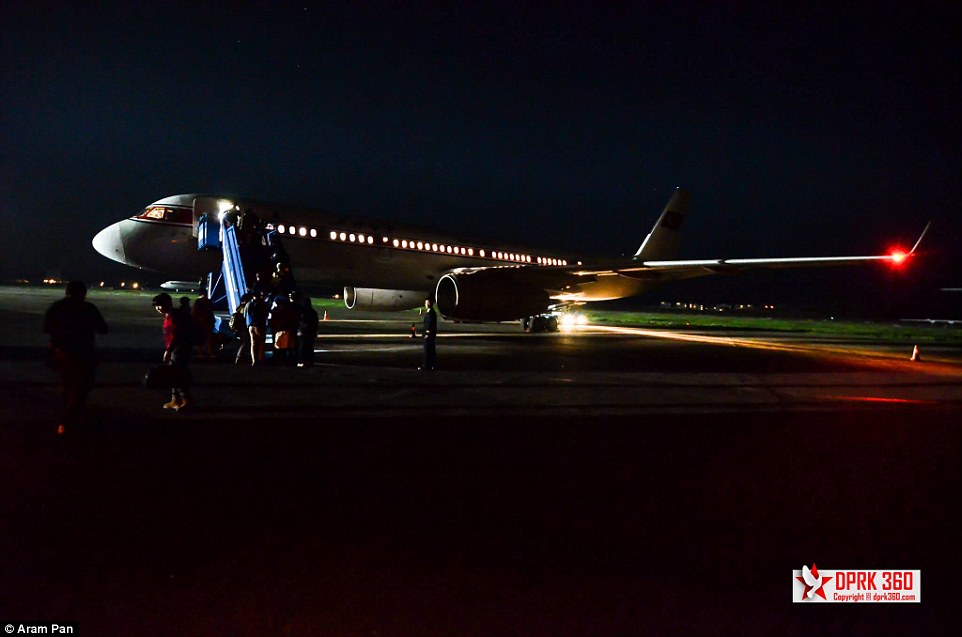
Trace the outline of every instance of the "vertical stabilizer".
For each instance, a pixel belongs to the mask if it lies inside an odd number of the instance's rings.
[[[690,197],[687,192],[679,188],[674,193],[655,225],[645,239],[633,257],[637,260],[669,260],[676,257],[680,242],[681,230],[690,207]]]

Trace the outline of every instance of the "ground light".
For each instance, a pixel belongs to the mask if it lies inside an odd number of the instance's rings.
[[[559,328],[566,331],[574,329],[577,326],[588,325],[588,320],[587,316],[579,312],[570,312],[562,315],[559,319]]]

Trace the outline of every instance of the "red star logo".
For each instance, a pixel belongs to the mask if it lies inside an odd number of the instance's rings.
[[[827,601],[823,588],[826,581],[830,579],[829,577],[822,578],[819,574],[814,562],[810,572],[816,582],[810,586],[802,576],[796,576],[796,580],[803,584],[805,588],[802,595],[802,599],[809,599],[809,594],[812,589],[815,589],[814,594],[819,596]]]

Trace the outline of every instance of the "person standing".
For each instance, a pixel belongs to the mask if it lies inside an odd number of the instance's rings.
[[[189,312],[179,308],[174,308],[170,294],[162,293],[153,297],[152,301],[156,311],[164,316],[163,333],[165,347],[163,357],[164,364],[171,366],[171,400],[162,408],[178,411],[193,407],[193,400],[190,389],[191,379],[188,365],[192,347],[191,330],[192,317]]]
[[[269,323],[273,336],[273,362],[278,365],[294,365],[296,352],[296,334],[298,329],[300,308],[296,307],[287,295],[278,295],[269,318]]]
[[[191,316],[203,327],[203,342],[199,342],[193,343],[198,348],[199,355],[209,358],[216,358],[214,346],[214,336],[215,318],[213,306],[207,295],[207,290],[201,290],[199,297],[195,300],[190,312]]]
[[[422,332],[424,351],[423,365],[419,368],[422,371],[434,371],[436,367],[436,353],[435,344],[437,332],[437,314],[433,307],[433,303],[431,299],[425,299],[425,313],[423,321]]]
[[[315,360],[315,353],[314,349],[317,337],[319,324],[319,317],[317,311],[313,309],[311,301],[309,297],[304,297],[302,301],[302,306],[298,331],[299,358],[298,363],[298,368],[313,367]]]
[[[87,287],[83,281],[72,281],[67,284],[64,298],[53,303],[46,311],[43,323],[43,331],[50,335],[49,365],[60,372],[64,396],[64,407],[61,421],[57,428],[57,434],[64,434],[68,429],[76,426],[83,411],[89,392],[93,389],[97,362],[96,358],[95,341],[96,334],[107,334],[108,327],[102,315],[94,304],[86,301]]]
[[[246,304],[244,312],[246,325],[249,332],[250,342],[251,362],[252,366],[263,364],[265,359],[265,349],[267,321],[269,311],[263,293],[255,289],[251,300]]]

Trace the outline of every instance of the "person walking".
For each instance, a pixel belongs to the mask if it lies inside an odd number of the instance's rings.
[[[193,399],[190,388],[191,378],[188,365],[192,347],[191,330],[192,316],[182,308],[174,308],[170,294],[162,293],[155,296],[152,300],[155,310],[164,316],[163,329],[164,348],[163,363],[171,367],[171,400],[162,407],[175,411],[181,411],[193,407]]]
[[[434,309],[432,300],[430,298],[425,300],[425,313],[423,321],[422,332],[424,352],[423,363],[419,369],[422,371],[434,371],[436,367],[436,351],[435,344],[437,333],[437,314]]]
[[[62,435],[69,429],[76,427],[83,412],[87,397],[94,386],[97,361],[95,346],[96,334],[107,334],[108,327],[98,308],[92,303],[86,301],[87,287],[83,281],[70,281],[66,286],[64,298],[53,303],[45,312],[42,330],[50,336],[49,365],[61,374],[64,402],[61,419],[56,432]]]
[[[251,338],[249,329],[246,323],[246,309],[253,296],[249,291],[241,297],[239,306],[230,319],[229,326],[231,330],[241,341],[235,356],[234,363],[237,364],[251,360]]]

